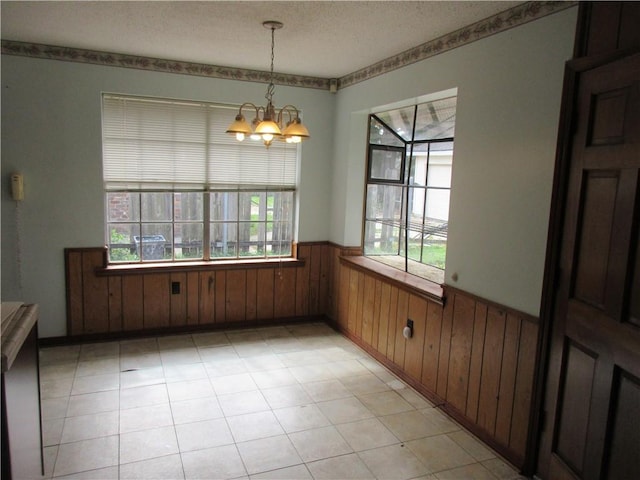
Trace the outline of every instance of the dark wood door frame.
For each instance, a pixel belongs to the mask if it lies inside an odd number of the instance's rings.
[[[551,355],[551,341],[553,330],[553,318],[556,307],[560,268],[560,254],[563,237],[573,134],[576,127],[576,115],[577,87],[580,75],[584,72],[639,52],[639,48],[625,48],[604,53],[590,54],[588,50],[589,29],[593,12],[588,2],[580,5],[575,41],[574,59],[567,62],[565,71],[553,185],[541,305],[540,326],[536,357],[537,368],[533,387],[529,434],[523,473],[530,476],[537,473],[544,478],[548,478],[548,460],[543,453],[552,435],[544,436],[546,429],[553,429],[552,419],[548,419],[544,410]]]

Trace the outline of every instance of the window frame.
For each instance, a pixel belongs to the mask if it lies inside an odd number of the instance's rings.
[[[363,224],[363,256],[379,261],[376,256],[398,256],[400,260],[392,268],[423,278],[428,281],[435,281],[414,272],[410,266],[410,262],[416,262],[444,272],[445,264],[440,267],[433,262],[427,262],[424,258],[425,232],[430,232],[427,219],[429,192],[447,190],[450,202],[451,181],[447,187],[429,184],[429,170],[433,167],[431,159],[432,145],[442,143],[451,143],[452,156],[456,136],[438,138],[413,140],[416,135],[416,120],[418,109],[422,104],[414,104],[414,118],[413,129],[408,140],[404,138],[377,114],[369,114],[368,119],[368,133],[367,164]],[[380,179],[372,174],[372,151],[398,151],[404,148],[405,154],[399,179]],[[371,190],[375,186],[399,187],[403,190],[400,193],[399,206],[386,210],[393,215],[396,208],[401,208],[398,220],[393,216],[388,219],[384,215],[380,216],[378,207],[385,205],[384,201],[378,205],[370,200]],[[391,230],[391,243],[386,245],[396,252],[384,253],[385,247],[379,254],[368,250],[370,238],[376,243],[376,224]],[[427,159],[424,176],[424,185],[415,182],[412,173],[415,163],[414,146],[427,145]],[[411,220],[412,198],[418,190],[422,191],[421,223],[414,225]],[[417,260],[410,253],[410,234],[413,230],[420,238],[420,254]],[[372,128],[384,127],[387,143],[380,144],[372,143]],[[448,229],[448,218],[441,225],[433,227],[433,234],[437,235],[442,232],[442,228]],[[387,144],[400,140],[404,147]],[[397,247],[393,248],[394,238],[397,239]],[[372,234],[370,228],[375,229]],[[404,264],[402,269],[400,263]]]
[[[242,145],[249,143],[248,139],[241,143],[225,134],[218,126],[221,115],[232,115],[237,106],[206,102],[102,93],[102,117],[103,171],[105,210],[104,224],[108,266],[142,266],[152,264],[186,265],[205,262],[269,261],[287,259],[293,256],[297,225],[299,169],[301,164],[301,145],[282,145],[278,142],[268,149],[263,145]],[[201,135],[207,139],[202,148],[207,156],[198,161],[208,168],[212,165],[211,155],[221,155],[214,150],[220,145],[224,155],[233,150],[237,151],[229,161],[237,157],[243,162],[229,169],[238,176],[228,176],[220,183],[212,183],[210,173],[203,174],[199,183],[161,180],[157,183],[127,178],[110,181],[107,177],[105,142],[120,138],[106,133],[107,123],[114,122],[114,116],[105,119],[105,104],[106,100],[150,104],[192,106],[197,114],[203,114],[198,109],[206,111],[203,127],[207,130]],[[162,193],[170,195],[171,214],[168,220],[145,219],[142,212],[143,194]],[[175,258],[180,248],[176,228],[187,224],[201,225],[196,258]],[[217,256],[213,253],[212,228],[221,224],[235,225],[234,251],[232,255]],[[151,225],[166,225],[170,238],[165,238],[161,258],[152,255],[145,259],[144,246],[145,231]],[[176,213],[176,194],[196,192],[200,197],[201,218],[194,220],[179,218]],[[235,219],[211,218],[211,201],[215,193],[236,193]],[[126,216],[119,217],[115,214],[109,199],[118,194],[135,194],[137,218],[123,220]],[[252,193],[264,200],[264,218],[260,217],[262,208],[255,219],[249,199],[249,218],[240,218],[241,193]],[[248,152],[250,160],[261,156],[260,165],[269,165],[268,179],[255,182],[259,175],[250,172],[250,183],[242,183],[247,170],[246,159],[242,159],[243,151]],[[256,246],[249,244],[246,251],[240,248],[241,225],[248,225],[251,232],[256,228],[259,234]],[[118,233],[124,231],[129,242],[116,243],[112,240],[114,227],[122,227]],[[129,249],[130,255],[114,255],[114,245],[126,245],[116,250]],[[180,154],[173,154],[173,169],[179,170]],[[287,216],[283,219],[267,213],[277,208]],[[186,130],[179,122],[168,123],[169,128]],[[139,160],[142,169],[147,161],[153,167],[153,159]],[[275,231],[280,232],[280,245],[276,247],[278,240],[273,238]],[[127,125],[117,127],[128,137]],[[176,134],[176,143],[171,145],[178,145],[184,139]],[[117,165],[120,160],[116,158],[112,165]],[[128,202],[126,208],[133,208]]]

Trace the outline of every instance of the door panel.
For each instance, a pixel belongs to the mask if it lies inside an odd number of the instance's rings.
[[[577,473],[582,473],[587,437],[587,429],[590,407],[589,399],[593,386],[594,375],[597,359],[592,352],[587,352],[572,342],[568,342],[565,351],[563,388],[561,394],[558,417],[557,436],[554,449],[559,457]]]
[[[616,387],[614,393],[615,400],[612,415],[612,425],[608,440],[608,462],[606,478],[611,479],[640,478],[640,463],[638,459],[638,451],[634,446],[640,445],[640,430],[638,423],[629,419],[640,419],[640,380],[619,369],[616,373]]]
[[[548,469],[551,478],[640,478],[637,455],[640,450],[640,341],[640,274],[637,267],[639,198],[638,179],[640,168],[640,54],[636,54],[578,74],[575,134],[572,143],[563,235],[560,253],[560,273],[555,305],[546,403],[550,441],[542,440],[550,449]]]

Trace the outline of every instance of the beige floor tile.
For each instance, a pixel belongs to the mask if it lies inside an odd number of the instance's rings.
[[[234,479],[247,474],[242,460],[235,445],[228,445],[219,447],[181,453],[181,456],[186,480],[197,479],[207,480],[212,478],[212,472],[215,472],[215,477],[222,479]]]
[[[278,369],[254,372],[251,373],[252,378],[258,387],[262,389],[278,387],[296,384],[298,383],[296,378],[291,374],[288,368],[281,368],[283,369]]]
[[[378,362],[372,358],[368,356],[362,356],[359,360],[370,372],[374,373],[377,377],[386,382],[387,381],[395,379],[395,377],[382,365]]]
[[[41,399],[41,411],[42,419],[65,418],[69,403],[69,397],[56,397],[58,398]]]
[[[110,390],[112,391],[99,392],[80,395],[74,395],[69,397],[67,413],[66,416],[70,417],[112,411],[117,411],[119,408],[119,390]]]
[[[289,467],[251,475],[251,480],[313,480],[313,478],[306,466],[303,464]]]
[[[242,360],[247,368],[247,372],[259,372],[271,370],[276,370],[285,368],[285,366],[279,357],[275,354],[270,354],[266,355],[260,355],[249,357],[243,358]]]
[[[463,430],[460,430],[446,435],[459,445],[477,461],[482,461],[495,458],[495,454],[478,440],[470,434]]]
[[[303,405],[312,403],[313,401],[302,385],[297,384],[280,387],[263,389],[261,391],[272,409],[277,409],[287,407]]]
[[[59,447],[58,445],[43,447],[44,478],[48,479],[53,477],[55,464],[57,457]]]
[[[405,386],[404,388],[394,389],[400,395],[407,401],[417,409],[429,408],[435,406],[426,399],[420,395],[414,390],[410,388]]]
[[[120,356],[120,368],[122,372],[126,371],[162,367],[162,361],[159,352],[155,351],[156,352],[133,353]]]
[[[271,409],[260,391],[255,390],[253,391],[221,395],[217,397],[223,412],[225,416],[232,416],[269,410]]]
[[[283,354],[300,351],[302,349],[302,345],[296,338],[292,337],[287,338],[283,337],[273,338],[268,338],[265,340],[274,354]]]
[[[353,450],[340,434],[334,426],[317,428],[289,434],[289,438],[295,447],[301,458],[306,462],[310,462],[346,454],[354,452]]]
[[[118,374],[120,371],[120,361],[119,357],[109,357],[105,358],[100,358],[92,360],[82,361],[78,363],[75,376],[78,377],[109,374]]]
[[[346,377],[340,379],[343,384],[349,391],[355,395],[362,395],[386,391],[390,390],[390,388],[373,374],[367,373],[368,374],[350,377]]]
[[[431,430],[432,434],[438,434],[459,431],[461,427],[440,410],[436,408],[427,408],[419,411],[427,418],[428,422],[432,425]]]
[[[66,443],[73,442],[114,435],[118,435],[118,422],[119,412],[115,411],[66,418],[65,420],[60,443]]]
[[[436,473],[435,476],[438,480],[467,480],[471,479],[476,480],[495,480],[495,478],[488,469],[478,463],[464,466]]]
[[[198,360],[198,362],[193,364],[164,364],[163,367],[165,380],[168,383],[193,380],[204,379],[208,378],[208,375],[203,363]]]
[[[154,429],[125,433],[120,435],[120,463],[123,464],[135,462],[177,453],[179,452],[174,426],[168,426]]]
[[[187,423],[191,423],[204,420],[209,420],[223,417],[224,415],[217,398],[212,397],[199,398],[175,402],[171,402],[171,407],[174,423],[176,425]]]
[[[348,360],[359,359],[363,358],[364,355],[367,355],[361,350],[357,349],[345,348],[338,346],[332,346],[327,348],[320,350],[321,355],[325,358],[327,362],[339,362]]]
[[[198,363],[202,361],[198,350],[194,345],[190,348],[184,348],[172,350],[160,350],[160,355],[163,366],[166,365],[177,365]]]
[[[394,435],[402,441],[406,441],[413,440],[443,433],[439,427],[430,422],[428,418],[417,410],[416,410],[380,417],[381,422],[391,430]]]
[[[41,380],[40,384],[41,396],[42,399],[47,399],[63,397],[67,397],[71,394],[74,378],[70,377],[65,378],[59,378],[47,380]]]
[[[491,459],[481,462],[483,466],[489,470],[496,477],[500,480],[517,480],[526,478],[522,476],[510,465],[504,461],[500,458],[496,457],[496,458]]]
[[[171,409],[168,403],[152,405],[120,410],[119,433],[126,433],[173,425],[173,419]]]
[[[286,435],[279,436],[239,443],[238,442],[237,447],[248,473],[251,475],[258,473],[270,471],[300,464],[302,461],[292,443]]]
[[[239,374],[211,378],[210,381],[213,386],[214,390],[217,395],[222,395],[257,390],[258,388],[250,373],[243,373]]]
[[[246,342],[236,343],[231,342],[239,357],[243,358],[255,356],[261,356],[267,353],[272,353],[268,344],[262,340],[257,341]]]
[[[121,357],[132,354],[136,354],[158,352],[159,350],[157,339],[154,337],[149,338],[145,338],[122,340],[120,343],[120,349]]]
[[[377,479],[384,480],[402,480],[411,479],[430,473],[427,469],[409,449],[399,444],[384,447],[357,453]]]
[[[214,360],[210,362],[206,362],[203,364],[207,372],[208,376],[212,379],[218,377],[238,374],[247,373],[248,371],[243,359],[237,358],[222,360]]]
[[[42,419],[42,439],[44,447],[57,445],[61,443],[62,431],[64,426],[65,420],[64,418],[57,418],[53,419]]]
[[[45,364],[41,363],[39,368],[40,376],[40,380],[53,380],[63,378],[73,378],[75,375],[77,366],[77,362],[72,363],[67,363],[57,364],[59,363]]]
[[[232,434],[236,442],[241,442],[274,436],[281,435],[285,433],[283,429],[274,414],[270,411],[261,412],[236,416],[226,418],[228,424]]]
[[[216,419],[184,424],[176,425],[175,428],[178,441],[178,445],[181,452],[191,451],[206,448],[211,448],[225,445],[234,444],[234,439],[224,418]]]
[[[123,389],[120,392],[120,409],[126,409],[160,404],[170,402],[166,386],[165,384],[154,385]]]
[[[334,424],[347,423],[373,417],[374,415],[355,397],[347,397],[347,398],[332,400],[318,403],[318,406],[327,418]]]
[[[162,336],[157,338],[158,347],[160,351],[188,349],[196,346],[192,337],[190,334],[186,334],[182,335],[176,335]]]
[[[226,332],[227,337],[232,345],[238,345],[250,343],[261,342],[265,339],[263,336],[258,330],[254,329],[242,329],[238,330],[231,330]]]
[[[106,374],[78,377],[75,378],[71,392],[72,395],[78,395],[103,391],[118,390],[120,386],[120,376],[117,372],[110,374]]]
[[[287,367],[297,367],[322,364],[326,363],[326,359],[320,352],[313,350],[305,350],[302,344],[296,339],[298,350],[285,353],[277,354],[283,364]]]
[[[361,451],[399,443],[399,440],[376,418],[369,419],[337,425],[337,429],[349,444],[355,451]]]
[[[363,395],[358,395],[359,400],[374,414],[380,416],[388,415],[408,411],[414,410],[414,407],[401,397],[397,392],[391,390],[389,391],[381,392]]]
[[[428,469],[430,473],[451,469],[475,463],[475,459],[471,456],[446,435],[438,435],[407,442],[406,445]]]
[[[215,395],[214,391],[209,379],[202,379],[198,380],[193,380],[166,384],[169,396],[171,402],[193,399],[195,398],[210,397]]]
[[[236,351],[233,346],[229,345],[227,346],[208,347],[202,348],[198,348],[198,352],[202,361],[208,363],[224,361],[231,360],[236,360],[240,359]]]
[[[312,404],[303,405],[278,409],[273,411],[282,426],[287,433],[295,432],[315,428],[331,425],[330,422],[317,406]]]
[[[176,478],[283,479],[354,479],[363,478],[429,480],[475,478],[522,479],[512,467],[357,346],[322,322],[232,331],[189,334],[41,349],[41,388],[47,476],[82,479]]]
[[[79,360],[81,361],[91,360],[106,357],[118,357],[120,353],[120,349],[119,342],[100,342],[102,343],[87,344],[83,344],[80,349]]]
[[[140,479],[149,480],[179,480],[184,479],[182,460],[179,454],[169,455],[133,463],[125,464],[120,467],[120,480],[136,480]]]
[[[230,343],[225,333],[223,332],[207,332],[205,333],[200,333],[192,334],[192,338],[194,343],[197,347],[212,347],[228,345]]]
[[[78,361],[81,345],[70,345],[66,346],[61,346],[41,348],[39,354],[41,365],[73,363]]]
[[[303,383],[314,382],[333,379],[335,376],[325,364],[313,364],[303,366],[289,367],[291,373],[299,382]]]
[[[348,360],[335,361],[331,361],[326,365],[336,378],[342,378],[352,376],[365,375],[370,374],[369,370],[361,364],[358,360],[354,359],[346,359]]]
[[[94,470],[106,467],[118,465],[118,435],[107,437],[102,437],[94,439],[60,445],[54,470],[54,476],[59,476]]]
[[[343,384],[337,379],[323,381],[306,383],[303,385],[305,389],[313,399],[314,401],[319,402],[343,398],[352,396],[351,392],[345,388]]]
[[[354,480],[360,480],[376,479],[371,472],[360,458],[355,454],[344,455],[325,459],[309,463],[307,466],[311,472],[315,480],[343,480],[347,479]]]
[[[161,366],[156,366],[149,368],[144,368],[133,370],[122,371],[120,375],[122,389],[139,387],[144,386],[161,384],[165,383],[164,376],[164,372]]]
[[[62,476],[57,476],[55,480],[119,480],[119,466],[114,466],[87,471],[85,471],[80,473]]]

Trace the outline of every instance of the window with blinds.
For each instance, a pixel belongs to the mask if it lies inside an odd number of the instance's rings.
[[[198,102],[104,94],[102,100],[103,136],[103,175],[106,200],[106,237],[111,262],[149,262],[227,259],[253,257],[288,256],[291,251],[299,146],[275,141],[268,149],[260,142],[247,139],[242,143],[225,133],[226,127],[237,111],[237,107]]]

